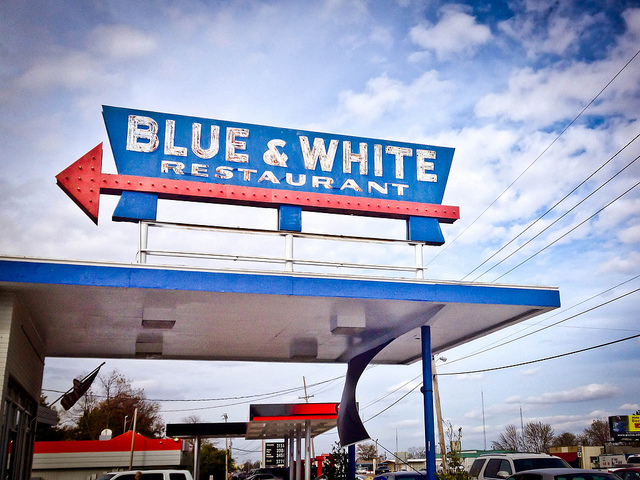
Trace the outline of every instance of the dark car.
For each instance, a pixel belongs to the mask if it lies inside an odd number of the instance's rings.
[[[289,469],[281,467],[264,467],[262,468],[258,468],[251,471],[249,477],[259,475],[269,474],[276,478],[287,480],[289,479]],[[262,478],[268,478],[267,476]]]
[[[375,469],[375,475],[379,475],[390,472],[390,469],[386,466],[380,466]]]
[[[640,467],[630,467],[628,468],[620,468],[610,469],[609,472],[614,474],[619,477],[623,480],[640,480]]]
[[[384,473],[375,477],[374,476],[374,480],[426,480],[426,471],[402,471],[398,472],[390,472]]]
[[[550,468],[546,469],[526,470],[512,475],[507,480],[620,480],[616,475],[602,471],[594,470],[570,468]]]

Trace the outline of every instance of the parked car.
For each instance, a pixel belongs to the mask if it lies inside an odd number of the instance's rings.
[[[375,477],[374,476],[374,480],[426,480],[426,471],[400,471],[398,472],[387,472]]]
[[[375,475],[379,475],[390,472],[390,469],[386,466],[380,466],[375,469]]]
[[[248,477],[247,478],[246,480],[285,480],[281,477],[278,477],[271,473],[258,473]]]
[[[595,470],[568,468],[546,468],[541,469],[522,471],[510,476],[508,480],[619,480],[616,475],[606,472]]]
[[[547,468],[571,468],[567,462],[560,458],[552,455],[544,454],[518,453],[511,454],[488,454],[479,456],[473,463],[469,471],[470,475],[476,479],[480,480],[491,479],[505,479],[515,473],[528,470]]]
[[[273,477],[278,478],[285,480],[288,480],[289,476],[289,469],[281,467],[265,467],[261,468],[254,469],[249,473],[249,477],[251,477],[260,474],[271,474]]]
[[[140,479],[145,480],[193,480],[191,473],[186,470],[146,470],[142,471],[138,470],[131,470],[133,471],[111,472],[99,475],[96,480],[135,480],[135,475],[140,471],[142,475]]]
[[[640,467],[629,467],[627,468],[617,468],[609,469],[608,472],[614,474],[618,477],[623,480],[640,480]]]

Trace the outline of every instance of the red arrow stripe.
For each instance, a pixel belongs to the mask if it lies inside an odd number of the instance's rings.
[[[415,216],[436,218],[443,222],[451,223],[459,218],[459,207],[442,205],[369,198],[352,197],[329,194],[281,190],[158,178],[107,174],[101,173],[102,157],[102,142],[66,169],[56,176],[58,184],[97,225],[98,218],[99,193],[118,195],[125,191],[159,194],[159,198],[189,200],[264,206],[287,205],[299,206],[306,210],[328,211],[400,218]]]

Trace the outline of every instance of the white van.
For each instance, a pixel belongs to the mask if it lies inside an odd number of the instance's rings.
[[[193,480],[191,473],[186,470],[146,470],[142,471],[136,470],[130,471],[112,472],[99,475],[96,480],[135,480],[135,475],[140,471],[142,475],[140,480]]]

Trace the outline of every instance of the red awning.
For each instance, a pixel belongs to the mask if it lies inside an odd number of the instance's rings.
[[[578,459],[578,455],[577,451],[575,452],[554,452],[552,455],[559,457],[563,459],[568,462],[573,462]]]

